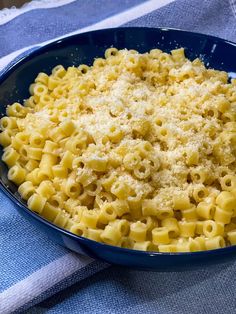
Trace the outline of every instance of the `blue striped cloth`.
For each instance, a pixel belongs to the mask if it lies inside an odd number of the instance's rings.
[[[236,261],[209,268],[181,273],[159,273],[135,271],[112,266],[72,253],[48,240],[46,236],[27,222],[18,214],[10,201],[0,191],[0,314],[15,313],[141,313],[181,314],[186,313],[196,314],[207,313],[236,313]],[[4,69],[10,62],[26,51],[66,35],[102,28],[123,26],[144,26],[155,27],[160,26],[173,27],[215,35],[236,42],[236,0],[148,0],[123,0],[119,1],[107,0],[47,0],[33,1],[21,9],[0,10],[0,70]]]

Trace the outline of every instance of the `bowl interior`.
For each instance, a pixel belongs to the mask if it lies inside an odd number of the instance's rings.
[[[187,57],[191,60],[200,57],[204,62],[207,67],[225,71],[229,73],[230,77],[236,77],[236,61],[235,57],[236,51],[236,44],[231,43],[217,38],[200,34],[164,28],[160,29],[146,28],[119,28],[98,31],[72,36],[48,45],[24,57],[2,75],[0,79],[0,114],[5,115],[6,106],[16,101],[20,102],[29,97],[29,85],[32,83],[39,72],[45,72],[49,74],[56,65],[61,64],[65,67],[72,66],[77,66],[83,63],[91,65],[95,57],[103,57],[106,48],[113,46],[119,49],[134,49],[142,53],[157,48],[169,53],[173,49],[184,47]],[[4,163],[0,160],[0,167],[1,181],[17,199],[21,202],[16,186],[7,179],[7,173],[8,169]],[[0,148],[0,156],[2,153],[2,148]]]
[[[142,53],[155,48],[161,49],[166,52],[170,52],[173,49],[184,47],[188,58],[192,60],[199,56],[203,60],[206,66],[212,68],[228,72],[230,77],[236,77],[236,44],[213,37],[194,33],[168,29],[128,28],[118,28],[91,32],[70,37],[48,45],[35,51],[17,62],[14,66],[7,69],[0,78],[0,111],[1,115],[5,115],[6,106],[16,101],[20,102],[29,97],[28,86],[32,83],[39,72],[45,72],[49,74],[54,66],[61,64],[65,67],[72,66],[77,66],[83,63],[91,65],[95,57],[103,57],[106,48],[113,46],[119,49],[135,49]],[[18,203],[27,204],[20,197],[14,184],[8,180],[7,175],[8,167],[0,160],[0,181],[5,189],[13,195]],[[0,148],[0,157],[2,153],[2,148]]]

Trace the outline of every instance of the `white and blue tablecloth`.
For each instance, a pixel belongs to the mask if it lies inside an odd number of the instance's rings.
[[[182,273],[160,273],[136,271],[104,264],[86,257],[77,255],[51,242],[46,236],[20,216],[6,196],[0,192],[0,314],[15,313],[100,313],[132,313],[189,314],[215,313],[236,314],[236,260],[225,264]],[[117,0],[42,0],[32,2],[19,9],[5,9],[0,12],[0,71],[10,62],[29,49],[43,45],[57,38],[96,29],[123,26],[172,27],[214,35],[236,42],[236,0],[230,0]]]

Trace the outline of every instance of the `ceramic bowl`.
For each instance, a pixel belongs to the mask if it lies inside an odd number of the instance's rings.
[[[103,57],[106,48],[113,46],[119,49],[135,49],[142,53],[154,48],[159,48],[166,52],[179,47],[184,47],[188,58],[192,60],[197,57],[201,58],[207,67],[227,71],[231,77],[236,77],[236,44],[211,36],[173,29],[161,28],[117,28],[90,32],[61,39],[26,54],[3,72],[0,78],[0,114],[5,114],[6,106],[16,101],[21,101],[29,97],[28,88],[39,72],[50,73],[53,67],[60,64],[66,67],[83,63],[91,65],[95,57]],[[3,192],[11,199],[19,213],[41,230],[45,232],[49,238],[73,251],[86,255],[114,264],[141,269],[161,271],[168,271],[185,270],[196,267],[200,267],[236,258],[236,246],[233,246],[215,250],[190,253],[165,253],[136,251],[112,246],[100,243],[75,235],[52,224],[28,209],[26,203],[21,199],[16,186],[8,180],[7,175],[8,168],[1,160],[0,165],[0,186]]]

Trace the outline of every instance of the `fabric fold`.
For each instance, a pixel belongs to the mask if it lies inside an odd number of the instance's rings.
[[[49,240],[44,234],[22,218],[17,212],[14,206],[8,198],[0,191],[0,250],[1,254],[0,269],[0,314],[18,313],[44,301],[43,305],[33,308],[31,313],[42,313],[47,307],[47,299],[59,292],[64,290],[58,298],[59,304],[50,309],[49,313],[71,313],[78,313],[78,301],[86,313],[118,313],[184,313],[235,313],[235,301],[236,297],[234,287],[235,277],[234,273],[235,263],[229,263],[202,270],[198,272],[194,271],[182,274],[176,273],[171,274],[139,272],[112,267],[99,273],[102,269],[107,268],[107,264],[82,256],[73,253]],[[67,0],[56,1],[50,0],[51,6],[46,8],[45,1],[35,7],[27,7],[25,12],[15,15],[9,15],[7,20],[0,13],[0,71],[5,69],[28,52],[49,42],[69,35],[97,29],[122,26],[173,27],[215,35],[236,42],[236,2],[232,0],[204,0],[200,2],[196,0],[159,0],[139,0],[109,1],[109,5],[101,7],[98,1],[88,2],[80,0],[71,1]],[[84,17],[89,14],[90,19],[82,21],[79,9],[84,5]],[[73,296],[65,289],[78,282],[78,287],[73,287]],[[74,18],[69,19],[71,7],[75,10]],[[27,24],[27,19],[34,21],[39,26],[34,29],[34,23]],[[46,19],[47,24],[41,25],[42,18]],[[53,18],[56,11],[61,18]],[[67,12],[67,18],[63,19],[63,12]],[[89,280],[89,284],[85,284],[83,279]],[[102,19],[99,11],[103,11]],[[28,33],[33,37],[29,40]],[[93,279],[89,277],[96,274]]]

